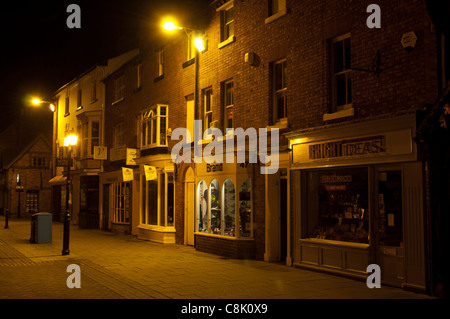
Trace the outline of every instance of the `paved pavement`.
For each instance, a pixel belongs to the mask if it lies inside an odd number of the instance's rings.
[[[29,240],[31,227],[30,219],[9,219],[9,229],[4,229],[4,217],[0,215],[0,299],[141,299],[174,300],[183,301],[186,306],[189,299],[198,302],[209,299],[222,300],[236,299],[267,300],[331,299],[431,299],[427,296],[384,285],[379,289],[369,289],[364,282],[263,261],[230,259],[197,251],[192,247],[173,244],[160,244],[138,239],[134,236],[95,230],[80,229],[72,224],[70,234],[70,255],[62,257],[63,224],[53,222],[52,231],[52,242],[44,244],[31,244]],[[80,266],[81,288],[68,288],[67,280],[71,273],[66,272],[69,264],[76,264]]]

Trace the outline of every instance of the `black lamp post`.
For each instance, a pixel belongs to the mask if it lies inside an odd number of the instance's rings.
[[[77,141],[77,136],[71,135],[64,139],[64,146],[68,147],[68,156],[67,169],[66,192],[66,206],[64,219],[63,238],[63,246],[62,255],[69,255],[70,253],[69,247],[70,231],[70,208],[69,204],[70,188],[70,174],[72,147],[76,145]]]

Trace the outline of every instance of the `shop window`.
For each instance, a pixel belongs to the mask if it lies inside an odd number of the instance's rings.
[[[311,238],[363,243],[369,243],[368,189],[368,167],[356,168],[331,169],[310,171],[306,173],[307,192],[306,205],[306,217],[304,221],[303,238]]]
[[[239,216],[236,213],[236,197],[234,182],[230,179],[226,179],[221,186],[218,180],[213,179],[209,185],[203,180],[198,183],[196,199],[197,207],[197,222],[196,231],[206,233],[231,237],[252,237],[251,194],[250,179],[247,179],[241,186],[239,192]],[[240,228],[239,233],[236,233],[236,221],[239,217]]]
[[[240,187],[239,192],[239,207],[240,229],[240,237],[252,237],[252,222],[251,199],[251,180],[247,179]]]
[[[142,208],[141,223],[143,224],[166,227],[174,227],[174,182],[173,173],[159,173],[157,179],[143,182],[142,194]]]
[[[222,188],[223,192],[222,191],[223,205],[222,203],[223,211],[223,235],[235,237],[235,188],[233,183],[230,179],[226,179],[224,183]]]
[[[114,199],[113,208],[113,217],[112,221],[116,223],[122,223],[126,224],[130,223],[131,211],[131,183],[127,182],[117,183],[113,184],[113,195]]]
[[[221,208],[220,191],[219,182],[215,179],[211,181],[209,189],[209,195],[210,217],[210,233],[217,234],[221,234]]]
[[[206,183],[204,180],[200,181],[197,187],[197,231],[200,232],[207,232],[209,227],[208,205],[207,201],[208,197],[208,188]]]

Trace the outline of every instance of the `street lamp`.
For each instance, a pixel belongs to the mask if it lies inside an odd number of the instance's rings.
[[[70,210],[69,206],[70,182],[70,174],[72,146],[74,146],[77,144],[78,136],[74,135],[70,135],[64,138],[64,146],[67,147],[68,152],[67,167],[66,193],[66,207],[64,220],[63,239],[63,246],[62,255],[69,255],[70,251],[69,250],[70,226]]]
[[[37,105],[39,105],[45,103],[49,104],[49,107],[52,112],[56,111],[55,110],[55,107],[53,103],[48,101],[46,101],[40,100],[36,98],[32,100],[32,104]]]
[[[177,30],[185,30],[187,36],[190,38],[188,31],[199,33],[199,30],[191,29],[193,28],[180,27],[176,25],[173,21],[166,21],[162,26],[164,30],[171,32]],[[205,46],[203,38],[203,36],[197,36],[194,40],[194,42],[199,52],[203,52],[205,50]]]

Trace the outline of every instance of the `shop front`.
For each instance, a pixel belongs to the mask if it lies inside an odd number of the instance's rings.
[[[254,258],[253,217],[252,184],[252,174],[253,164],[245,163],[215,163],[209,164],[204,162],[195,164],[194,201],[195,211],[194,216],[186,218],[186,223],[191,224],[189,218],[193,219],[193,229],[187,231],[187,238],[194,237],[195,248],[200,251],[217,254],[233,258]]]
[[[379,119],[357,123],[324,127],[314,131],[290,133],[288,137],[292,148],[291,179],[291,207],[293,219],[293,259],[294,265],[367,279],[367,265],[378,264],[381,269],[382,283],[423,291],[426,287],[426,266],[423,185],[423,171],[414,140],[416,124],[415,114]]]

